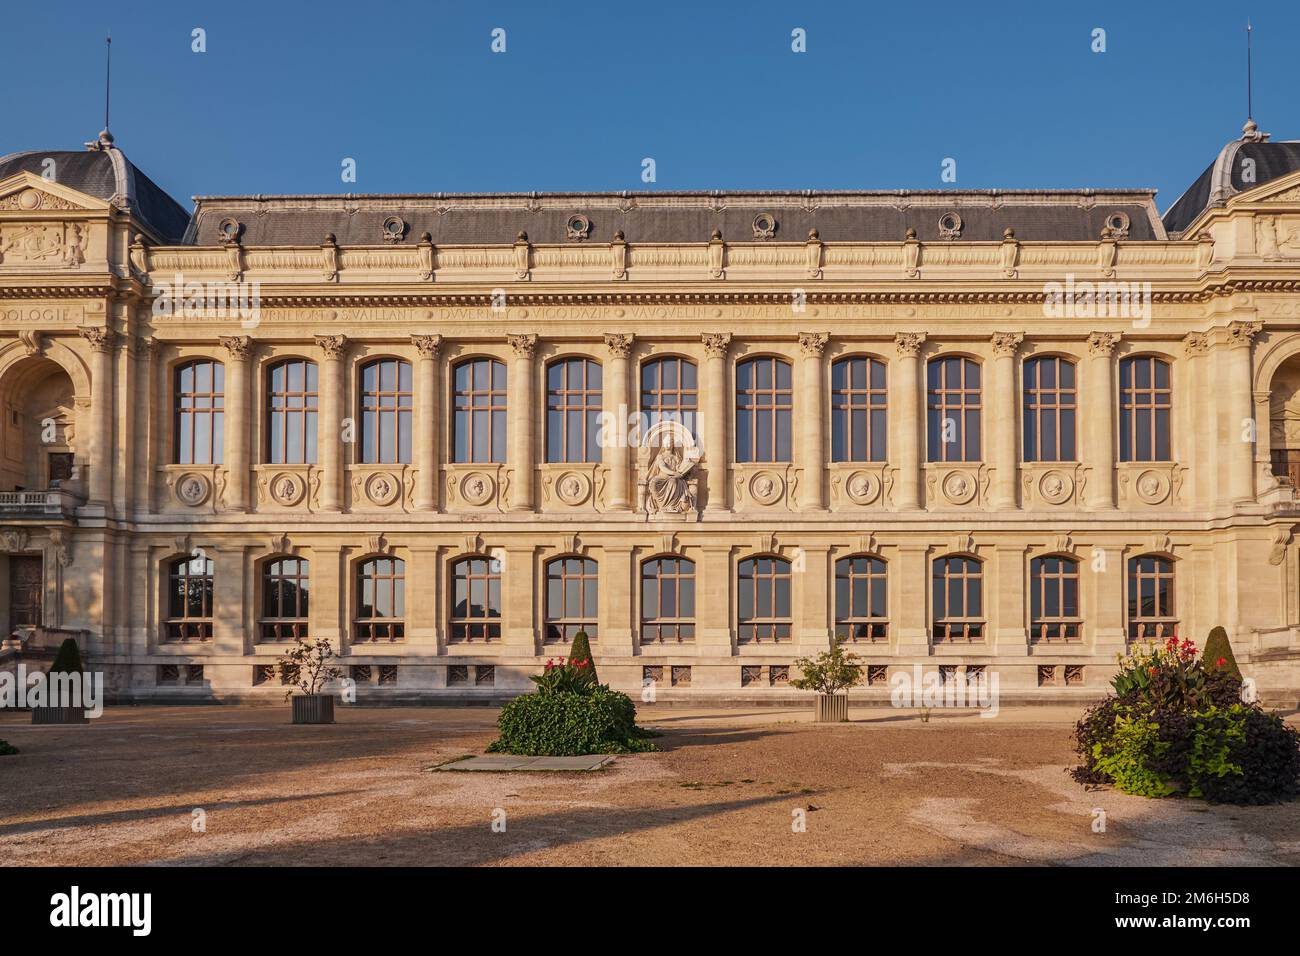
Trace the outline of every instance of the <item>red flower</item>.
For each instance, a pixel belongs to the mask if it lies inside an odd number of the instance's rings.
[[[1158,668],[1154,666],[1150,668],[1150,674],[1155,676],[1158,672]]]
[[[1226,658],[1221,657],[1216,660],[1216,666],[1223,666],[1226,662]]]

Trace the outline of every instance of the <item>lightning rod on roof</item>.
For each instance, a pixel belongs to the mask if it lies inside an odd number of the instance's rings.
[[[111,78],[111,35],[107,35],[106,40],[105,100],[104,105],[104,127],[96,140],[84,144],[88,150],[104,150],[113,145],[113,138],[109,130]]]

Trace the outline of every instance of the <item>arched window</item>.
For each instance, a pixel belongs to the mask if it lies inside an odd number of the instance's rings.
[[[546,564],[545,627],[546,643],[569,643],[580,632],[585,632],[590,640],[595,640],[598,635],[598,567],[596,561],[586,558],[572,556],[553,559]]]
[[[411,463],[413,390],[411,363],[397,359],[379,359],[364,365],[361,370],[361,408],[360,451],[362,463],[407,464]]]
[[[213,634],[213,618],[214,568],[212,560],[202,555],[195,555],[174,560],[168,565],[167,598],[167,618],[165,622],[165,636],[167,641],[211,641]]]
[[[693,642],[695,637],[695,564],[686,558],[663,557],[647,560],[642,564],[641,583],[641,640],[646,643]]]
[[[355,597],[356,605],[353,634],[356,642],[400,641],[404,639],[405,582],[404,577],[404,560],[390,557],[373,557],[357,564]]]
[[[927,364],[927,436],[928,460],[933,462],[946,461],[974,462],[981,460],[981,368],[973,359],[957,356],[934,358]]]
[[[173,461],[179,464],[223,464],[224,394],[224,366],[218,361],[204,359],[186,362],[174,370],[174,394]]]
[[[792,371],[789,362],[773,357],[759,357],[738,363],[736,367],[736,461],[741,462],[788,462],[792,460]]]
[[[832,462],[885,461],[887,457],[887,420],[886,365],[879,360],[863,357],[851,357],[836,361],[831,368],[831,442]]]
[[[1082,620],[1080,616],[1078,561],[1067,556],[1050,555],[1031,560],[1030,604],[1031,642],[1077,641],[1081,639]]]
[[[984,620],[982,604],[982,564],[975,558],[956,555],[937,558],[933,563],[932,599],[933,613],[933,637],[936,642],[951,641],[982,641],[984,636]]]
[[[888,636],[888,625],[886,591],[886,566],[883,560],[870,556],[854,556],[837,560],[835,566],[835,636],[840,640],[855,642],[884,641]]]
[[[317,422],[319,399],[316,362],[300,359],[289,359],[277,363],[268,370],[267,395],[267,460],[272,463],[314,464],[317,460]]]
[[[449,623],[449,639],[454,642],[500,641],[501,630],[502,582],[499,563],[487,556],[470,556],[455,561],[451,567],[452,596],[451,617]]]
[[[1125,462],[1170,461],[1172,392],[1169,363],[1154,356],[1134,356],[1122,360],[1119,365],[1120,407],[1119,412],[1120,460]]]
[[[698,382],[696,365],[685,358],[667,356],[645,362],[641,368],[641,410],[643,414],[643,426],[647,431],[661,421],[670,421],[682,424],[694,437],[697,433],[696,422],[698,412]]]
[[[454,368],[454,382],[452,431],[453,461],[457,463],[502,463],[506,462],[507,406],[507,371],[504,363],[494,359],[481,358],[462,362]]]
[[[1132,640],[1162,640],[1176,634],[1178,622],[1175,605],[1175,580],[1173,562],[1168,558],[1156,555],[1142,555],[1128,559],[1128,637]]]
[[[792,620],[792,580],[790,563],[782,558],[762,556],[740,561],[738,568],[738,640],[743,643],[758,642],[782,642],[791,640]]]
[[[1067,462],[1076,461],[1076,425],[1077,403],[1075,364],[1067,359],[1051,356],[1028,359],[1023,366],[1023,457],[1025,461]]]
[[[261,580],[262,598],[262,613],[260,621],[260,640],[265,641],[288,641],[309,638],[309,596],[310,584],[309,561],[295,557],[282,557],[264,561]]]
[[[581,358],[555,360],[547,368],[547,462],[597,462],[602,459],[598,439],[602,398],[602,367],[593,360]]]

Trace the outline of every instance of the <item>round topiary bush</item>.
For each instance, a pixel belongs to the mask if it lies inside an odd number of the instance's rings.
[[[567,756],[637,752],[655,750],[655,746],[644,739],[650,735],[635,725],[635,707],[627,695],[599,685],[583,691],[564,690],[522,695],[513,699],[503,708],[498,722],[500,737],[487,747],[489,751],[533,756]]]

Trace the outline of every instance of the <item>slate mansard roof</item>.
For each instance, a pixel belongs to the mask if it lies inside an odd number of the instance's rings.
[[[1259,134],[1253,123],[1248,122],[1241,138],[1227,143],[1214,161],[1169,209],[1163,216],[1164,227],[1173,238],[1179,236],[1208,208],[1221,206],[1234,195],[1300,170],[1300,141],[1268,142],[1268,134]]]
[[[757,239],[755,219],[766,212],[775,220],[774,241],[804,241],[815,227],[822,241],[901,242],[910,227],[923,242],[941,239],[940,218],[951,212],[960,218],[960,240],[1001,241],[1007,227],[1021,240],[1096,240],[1115,215],[1121,213],[1132,239],[1165,239],[1151,190],[953,191],[780,191],[271,196],[196,197],[196,211],[185,242],[203,246],[218,244],[218,225],[228,217],[242,224],[242,241],[249,246],[318,245],[331,233],[340,245],[374,245],[383,242],[385,220],[395,216],[403,220],[401,242],[414,243],[427,231],[435,245],[511,243],[523,231],[534,244],[571,242],[570,220],[579,215],[588,221],[587,240],[606,244],[620,232],[629,243],[695,243],[707,241],[716,228],[727,241],[746,242]]]
[[[110,139],[100,139],[94,148],[83,151],[32,150],[0,157],[0,181],[24,170],[41,176],[49,167],[46,161],[53,160],[54,181],[94,197],[108,201],[116,197],[119,203],[130,210],[140,222],[155,233],[158,240],[166,244],[181,244],[190,219],[190,213],[129,161]]]

